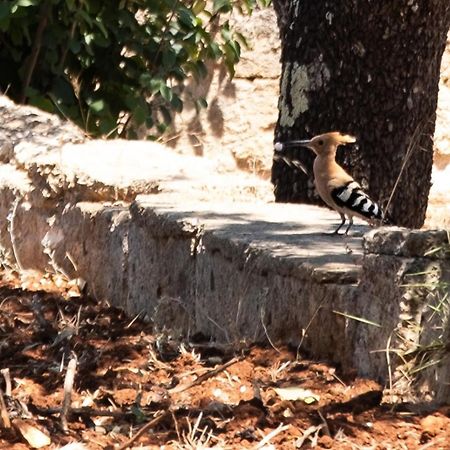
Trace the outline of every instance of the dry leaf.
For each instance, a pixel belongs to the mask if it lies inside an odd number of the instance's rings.
[[[73,442],[74,443],[70,443],[64,446],[59,448],[58,450],[88,450],[88,447],[81,443]]]
[[[51,444],[51,440],[49,436],[42,432],[40,429],[26,421],[22,420],[15,420],[13,424],[32,448],[41,448],[47,446]]]
[[[71,298],[78,297],[82,296],[81,295],[81,293],[78,287],[76,286],[72,286],[67,292],[67,296]]]
[[[283,417],[288,418],[293,417],[294,415],[294,413],[290,410],[292,409],[286,408],[282,413]]]
[[[281,399],[284,400],[295,401],[300,400],[308,404],[316,402],[320,400],[321,397],[309,390],[293,386],[294,387],[278,388],[274,388],[274,390]]]

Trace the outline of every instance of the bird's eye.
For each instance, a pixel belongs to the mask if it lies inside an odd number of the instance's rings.
[[[324,142],[323,140],[319,140],[318,143],[318,145],[322,146]]]

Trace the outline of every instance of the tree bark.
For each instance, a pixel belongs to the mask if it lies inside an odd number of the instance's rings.
[[[440,63],[450,23],[450,7],[447,0],[344,0],[337,2],[309,0],[274,0],[282,43],[282,76],[280,84],[279,116],[275,134],[275,141],[307,138],[329,131],[342,131],[358,137],[358,147],[348,147],[338,151],[338,159],[384,208],[388,207],[388,214],[394,223],[414,228],[423,226],[429,193],[433,155],[433,139],[437,101]],[[311,179],[276,160],[271,171],[277,201],[320,203]],[[293,149],[294,156],[308,165],[312,165],[313,155],[306,149]]]

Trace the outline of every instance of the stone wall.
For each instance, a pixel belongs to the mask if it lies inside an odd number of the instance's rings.
[[[365,254],[360,292],[370,306],[363,311],[371,319],[383,325],[380,329],[372,328],[370,334],[365,334],[362,338],[385,343],[377,352],[361,354],[360,350],[366,345],[358,337],[357,358],[362,361],[371,360],[371,365],[379,368],[381,376],[388,374],[388,383],[392,393],[405,394],[412,389],[441,402],[450,397],[450,387],[447,381],[450,374],[449,338],[450,334],[450,236],[448,231],[419,231],[382,229],[373,231],[365,236]]]
[[[210,67],[210,76],[198,86],[194,81],[187,86],[184,112],[176,121],[173,132],[167,143],[182,153],[188,152],[218,159],[228,168],[236,167],[269,178],[272,158],[273,129],[276,125],[280,68],[280,43],[275,15],[271,7],[260,11],[255,11],[251,17],[237,17],[235,21],[237,29],[248,37],[249,49],[242,48],[241,62],[237,65],[234,79],[230,80],[223,66]],[[192,102],[188,101],[191,95],[204,95],[209,106],[198,114]]]
[[[449,31],[446,50],[444,53],[441,66],[441,77],[439,87],[439,93],[436,126],[434,139],[435,145],[434,164],[432,177],[433,185],[430,192],[430,196],[429,205],[427,213],[427,222],[430,227],[441,226],[450,227],[450,124],[450,33]]]

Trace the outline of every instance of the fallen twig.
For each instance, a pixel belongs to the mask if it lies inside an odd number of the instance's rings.
[[[179,393],[187,390],[202,383],[213,376],[221,372],[237,362],[241,361],[244,357],[235,357],[229,361],[211,370],[206,373],[199,376],[192,382],[187,384],[181,385],[176,386],[168,391],[170,393]]]
[[[0,388],[0,415],[2,423],[3,428],[7,429],[11,428],[11,424],[9,416],[4,399],[3,391]]]
[[[131,416],[134,414],[132,412],[119,410],[112,411],[101,409],[96,409],[89,407],[82,407],[78,408],[70,408],[70,414],[75,415],[80,415],[92,417],[106,417],[123,418],[127,416]],[[44,416],[50,416],[60,414],[62,413],[62,408],[59,407],[55,408],[40,408],[33,404],[33,411],[39,415]]]
[[[330,370],[330,372],[331,376],[337,380],[340,384],[346,388],[349,386],[337,375],[336,374],[335,372]]]
[[[63,404],[61,409],[61,413],[60,417],[62,429],[65,431],[68,431],[67,415],[68,415],[71,404],[71,400],[74,380],[76,371],[77,363],[77,358],[75,354],[73,354],[68,364],[64,384],[64,395]]]
[[[330,430],[328,426],[328,424],[325,418],[321,412],[319,408],[317,411],[323,424],[323,430],[326,435],[331,436]]]
[[[12,386],[11,381],[10,372],[9,368],[3,368],[5,369],[1,369],[1,373],[3,376],[5,380],[5,385],[6,389],[5,390],[5,394],[7,397],[11,397],[12,391]]]
[[[145,310],[141,310],[125,327],[125,329],[129,329],[133,325],[135,321],[139,319],[140,317],[145,315]]]
[[[157,416],[149,422],[142,426],[133,437],[123,444],[115,448],[115,450],[124,450],[131,446],[139,437],[149,429],[156,425],[170,414],[169,410],[157,415]]]
[[[17,197],[13,205],[12,211],[8,215],[7,219],[9,223],[8,228],[8,233],[9,231],[13,254],[20,272],[23,272],[23,266],[20,260],[18,252],[16,243],[15,224],[15,219],[17,211],[18,206],[22,198]]]
[[[254,448],[255,450],[263,447],[274,437],[280,433],[290,428],[290,425],[284,425],[284,426],[280,424],[277,428],[266,435]]]
[[[442,447],[438,447],[438,443],[440,444],[445,442],[445,439],[441,438],[437,438],[439,439],[433,440],[424,445],[419,448],[419,450],[425,450],[433,447],[436,448],[444,448]]]
[[[297,440],[294,447],[298,449],[302,447],[305,442],[310,436],[319,431],[323,428],[323,424],[321,424],[317,426],[312,426],[303,432],[303,435],[299,438]]]
[[[178,422],[176,417],[173,411],[171,409],[171,414],[174,425],[175,430],[179,441],[181,440],[181,436],[179,431]]]

